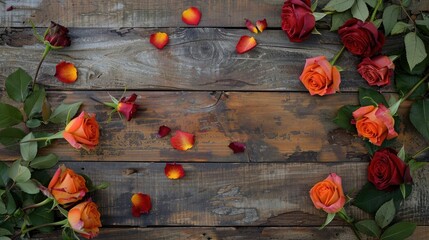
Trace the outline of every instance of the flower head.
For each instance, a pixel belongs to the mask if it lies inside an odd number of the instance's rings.
[[[126,98],[127,97],[122,97],[119,102],[116,108],[116,110],[124,115],[129,122],[133,116],[134,117],[137,111],[139,105],[135,104],[135,101],[137,97],[137,95],[133,93],[130,97]]]
[[[306,88],[307,88],[311,95],[318,95],[322,96],[328,94],[334,94],[337,90],[338,92],[341,81],[340,73],[336,67],[331,65],[331,63],[327,60],[325,56],[320,56],[316,57],[307,59],[302,73],[299,78]]]
[[[95,114],[89,114],[85,112],[81,112],[79,116],[71,120],[67,125],[63,133],[63,137],[75,148],[79,149],[81,148],[88,149],[92,149],[99,144],[99,127],[98,123],[95,118]]]
[[[100,217],[101,215],[97,208],[96,204],[90,200],[88,200],[77,205],[70,210],[68,214],[68,220],[72,229],[77,232],[81,234],[85,238],[90,239],[95,237],[99,234],[99,229],[102,225],[101,224]]]
[[[322,209],[328,213],[335,213],[341,210],[345,204],[346,200],[344,193],[343,193],[341,177],[332,172],[326,179],[322,181],[317,183],[311,188],[310,193],[310,197],[314,205],[318,209]]]
[[[71,169],[67,168],[62,164],[55,173],[48,186],[48,190],[51,194],[57,201],[58,203],[63,205],[76,202],[82,199],[88,191],[85,180],[82,176],[77,174]]]
[[[70,46],[71,42],[68,33],[69,30],[65,27],[52,21],[51,20],[51,24],[47,31],[47,32],[44,37],[45,42],[49,44],[54,47],[65,47]]]

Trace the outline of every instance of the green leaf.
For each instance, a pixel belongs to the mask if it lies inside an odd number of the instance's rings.
[[[380,27],[382,23],[382,19],[374,19],[376,20],[372,21],[373,23],[377,29],[380,28]]]
[[[405,184],[401,183],[403,184],[400,184],[400,189],[403,199],[407,198],[406,197],[406,188]]]
[[[409,222],[400,222],[393,225],[384,231],[384,232],[381,236],[380,240],[403,240],[409,237],[414,233],[416,226],[416,224]]]
[[[396,213],[396,209],[392,198],[391,200],[383,204],[378,210],[375,215],[375,220],[379,227],[384,228],[390,224],[394,217]]]
[[[16,205],[15,200],[10,192],[7,192],[6,199],[7,200],[6,205],[7,213],[10,214],[14,213],[16,209]]]
[[[47,169],[51,168],[57,164],[58,162],[59,157],[56,155],[51,153],[51,154],[44,156],[37,157],[30,162],[30,167],[34,168],[35,169]]]
[[[330,0],[323,9],[325,11],[330,11],[343,12],[349,9],[354,5],[355,1],[356,0]]]
[[[326,13],[318,12],[313,12],[313,16],[315,17],[315,21],[319,21],[320,20],[327,15]]]
[[[8,104],[2,103],[0,103],[0,128],[4,128],[13,126],[18,124],[23,121],[23,117],[19,109],[15,108],[15,107]]]
[[[407,8],[408,7],[410,6],[411,2],[411,0],[400,0],[402,1],[402,5]]]
[[[327,217],[324,224],[318,229],[320,230],[322,229],[329,224],[334,219],[336,215],[336,213],[329,213],[328,212]]]
[[[31,76],[22,69],[18,68],[17,70],[7,77],[5,85],[8,96],[12,99],[18,102],[23,102],[27,97],[29,92],[29,88],[28,87],[32,80]]]
[[[42,106],[42,118],[44,122],[48,122],[50,117],[52,113],[51,106],[49,102],[48,102],[46,98],[45,98],[44,102]]]
[[[21,154],[23,158],[23,160],[28,161],[32,160],[36,157],[38,149],[37,145],[37,141],[31,141],[35,138],[32,132],[31,132],[27,135],[21,140],[20,147]]]
[[[360,105],[363,106],[375,105],[375,103],[380,104],[380,103],[387,107],[388,106],[389,106],[384,96],[379,92],[375,90],[367,88],[359,88],[359,97]]]
[[[67,121],[67,117],[69,114],[70,112],[70,117],[73,117],[77,112],[82,102],[76,102],[78,103],[69,104],[65,104],[63,103],[54,110],[49,119],[50,122],[55,123],[64,123]]]
[[[389,6],[385,8],[385,9],[383,12],[383,17],[382,15],[384,29],[386,35],[389,35],[397,21],[399,16],[400,16],[401,11],[401,7],[398,5],[393,4]]]
[[[336,13],[332,14],[331,27],[330,31],[335,31],[339,29],[348,19],[352,18],[352,15],[350,11],[344,11],[346,12]]]
[[[427,163],[429,162],[418,162],[413,159],[409,161],[408,164],[410,168],[410,171],[413,172],[429,164]]]
[[[407,31],[407,30],[413,25],[405,23],[401,21],[398,21],[394,26],[391,31],[391,35],[394,35],[403,33]]]
[[[8,173],[8,169],[9,169],[8,165],[7,165],[3,162],[0,161],[0,187],[5,187],[7,184],[9,180]]]
[[[407,60],[411,70],[418,64],[424,60],[427,56],[426,50],[423,41],[417,35],[415,32],[411,32],[407,34],[406,35],[404,39]]]
[[[2,200],[1,198],[0,200],[0,214],[6,214],[7,213],[7,209],[6,206]]]
[[[44,102],[46,97],[46,93],[44,89],[40,88],[32,93],[25,101],[24,106],[24,110],[30,120],[32,118],[37,114],[41,114],[43,105]]]
[[[8,230],[4,228],[0,228],[0,236],[8,236],[13,234]]]
[[[29,128],[36,128],[40,126],[42,122],[40,121],[42,120],[36,119],[30,119],[26,122],[26,126]]]
[[[31,174],[28,168],[20,164],[20,161],[16,160],[9,169],[8,171],[8,175],[13,181],[18,182],[25,182],[29,180],[31,176]]]
[[[365,22],[369,15],[369,11],[367,6],[364,0],[356,0],[355,4],[352,6],[351,11],[353,17],[359,19]]]
[[[364,0],[367,4],[373,8],[375,8],[376,4],[377,4],[377,0]]]
[[[427,36],[429,35],[429,19],[424,19],[422,20],[417,20],[415,21],[416,23],[417,28],[423,33]]]
[[[54,212],[50,210],[49,206],[46,205],[35,209],[34,211],[29,214],[29,218],[31,223],[31,225],[36,226],[40,225],[54,222]],[[37,230],[43,233],[45,233],[50,232],[54,230],[54,226],[50,226],[46,227],[38,228]]]
[[[4,236],[0,236],[0,240],[11,240],[11,238]]]
[[[360,106],[346,105],[339,109],[337,115],[333,121],[336,124],[340,127],[351,132],[356,132],[356,129],[355,125],[351,124],[351,120],[353,119],[352,113],[358,109],[359,107]]]
[[[30,194],[36,194],[40,191],[36,184],[31,180],[29,180],[26,182],[17,183],[17,186],[24,192]]]
[[[8,146],[16,144],[26,135],[21,129],[15,128],[6,128],[0,131],[0,143],[5,146]]]
[[[315,12],[316,9],[318,5],[318,0],[316,0],[312,3],[311,7],[311,11],[314,12]]]
[[[369,220],[363,220],[356,223],[355,225],[359,232],[361,232],[369,236],[379,238],[381,234],[381,229],[380,229],[375,221],[371,219],[372,220],[367,219]]]
[[[403,96],[405,96],[420,80],[420,76],[401,74],[395,74],[395,82],[396,82],[395,86],[397,91]],[[421,84],[410,96],[409,99],[415,99],[424,95],[426,91],[427,86],[425,84]]]
[[[403,145],[397,155],[401,160],[405,162],[406,158],[405,149],[404,145]]]
[[[429,99],[423,99],[416,101],[412,104],[409,116],[410,120],[413,125],[417,130],[417,131],[424,136],[426,140],[429,140]]]

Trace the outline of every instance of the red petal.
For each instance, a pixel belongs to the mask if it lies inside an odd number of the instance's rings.
[[[165,45],[169,42],[169,38],[167,34],[162,32],[158,32],[153,34],[150,36],[150,43],[155,46],[155,47],[159,49],[163,49]]]
[[[194,7],[191,7],[182,12],[182,21],[187,24],[190,25],[198,25],[200,21],[201,17],[201,13],[198,8]]]
[[[131,201],[133,206],[132,207],[132,214],[134,217],[138,217],[142,214],[148,214],[152,207],[151,202],[150,196],[146,194],[141,193],[137,193],[132,196]]]
[[[228,145],[230,146],[228,147],[232,149],[234,153],[241,153],[245,151],[246,147],[244,143],[238,142],[232,142]]]
[[[169,127],[162,125],[164,126],[160,126],[159,129],[158,133],[158,137],[162,138],[166,136],[170,133],[171,129]]]
[[[171,145],[176,149],[180,150],[185,151],[193,147],[193,145],[195,141],[195,137],[193,134],[187,133],[179,130],[177,131],[176,131],[174,136],[172,137],[171,138]]]
[[[61,61],[60,63],[56,65],[56,70],[55,77],[60,81],[66,83],[72,83],[76,81],[77,79],[77,70],[73,63],[65,62],[66,61]]]
[[[184,177],[185,176],[185,172],[181,164],[177,164],[175,163],[173,164],[167,163],[164,170],[166,176],[170,179],[179,179]]]
[[[246,19],[245,20],[245,24],[248,29],[252,32],[254,33],[258,33],[258,29],[254,26],[250,20]]]
[[[267,23],[266,19],[262,19],[264,20],[259,20],[256,22],[256,26],[259,31],[259,32],[263,32],[266,28],[267,27]]]
[[[237,53],[241,54],[246,52],[254,48],[257,44],[257,43],[254,37],[250,37],[245,35],[243,36],[242,36],[236,46],[236,49]]]
[[[10,6],[5,10],[7,11],[11,11],[15,9],[14,6]]]

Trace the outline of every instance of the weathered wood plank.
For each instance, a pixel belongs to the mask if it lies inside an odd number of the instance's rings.
[[[335,172],[342,177],[344,190],[353,197],[356,192],[366,181],[367,163],[344,163],[336,164],[314,163],[236,163],[183,163],[186,174],[184,178],[176,181],[167,179],[164,174],[164,163],[85,162],[74,162],[66,162],[67,166],[91,177],[96,184],[106,181],[110,183],[109,188],[98,192],[92,196],[99,206],[101,211],[103,224],[107,226],[250,226],[320,226],[324,221],[327,215],[313,207],[308,192],[315,183],[324,179],[330,172]],[[415,184],[412,195],[399,210],[397,219],[412,221],[420,225],[429,225],[429,208],[426,207],[429,200],[428,178],[429,168],[419,170],[414,178]],[[130,198],[134,192],[143,192],[151,196],[153,207],[150,214],[135,218],[131,216],[131,205]],[[356,208],[347,208],[358,220],[368,217]],[[343,225],[342,221],[336,220],[333,225]]]
[[[250,33],[246,30],[209,28],[194,28],[192,29],[165,29],[170,35],[170,43],[162,50],[158,50],[149,43],[149,36],[160,29],[129,29],[118,31],[106,29],[71,29],[72,47],[58,51],[54,51],[47,57],[39,75],[39,82],[49,85],[53,89],[116,89],[121,90],[126,87],[130,89],[153,90],[165,89],[174,90],[199,90],[306,91],[299,78],[307,58],[324,55],[329,59],[333,57],[341,47],[336,34],[324,30],[322,36],[312,36],[308,41],[298,44],[290,42],[281,30],[268,30],[256,37],[259,45],[248,53],[240,55],[235,52],[235,46],[241,35]],[[34,73],[43,51],[43,45],[36,42],[30,29],[4,29],[0,37],[0,86],[3,87],[6,77],[18,67],[26,69],[30,74]],[[368,86],[356,71],[356,67],[360,59],[346,52],[337,63],[345,70],[341,72],[343,80],[340,87],[342,91],[356,91],[358,86]],[[67,85],[60,82],[54,77],[56,64],[63,60],[72,62],[78,67],[79,78],[75,84]],[[384,48],[387,52],[403,44],[399,38],[388,42]],[[384,88],[384,91],[392,91],[392,88]]]
[[[110,109],[90,99],[94,97],[104,101],[109,101],[108,92],[94,91],[90,92],[53,92],[48,95],[54,106],[63,101],[69,103],[81,101],[85,104],[83,110],[96,113],[101,127],[101,136],[100,145],[95,152],[76,151],[63,140],[59,140],[45,151],[54,152],[61,156],[61,160],[127,161],[179,161],[238,162],[318,162],[363,161],[369,160],[361,138],[337,128],[332,121],[341,105],[357,103],[357,95],[347,93],[323,97],[311,96],[307,93],[297,93],[261,92],[255,93],[229,92],[221,96],[219,92],[214,94],[207,92],[138,92],[141,109],[136,118],[129,122],[122,120],[115,114],[111,122],[107,122]],[[174,130],[179,129],[196,134],[196,143],[194,148],[182,153],[172,148],[168,137],[161,139],[155,137],[160,125],[168,125]],[[417,134],[405,114],[410,107],[404,105],[400,110],[403,124],[397,146],[398,150],[403,143],[410,154],[426,146],[427,142]],[[233,141],[246,142],[247,148],[245,154],[235,154],[226,146]],[[2,149],[0,153],[0,159],[13,161],[17,156],[17,151]],[[119,98],[123,92],[109,92]],[[58,129],[49,129],[49,131],[60,130],[64,127],[58,125]]]

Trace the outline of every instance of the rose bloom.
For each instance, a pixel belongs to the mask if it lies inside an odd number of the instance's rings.
[[[379,31],[372,22],[364,22],[358,19],[352,18],[345,22],[344,25],[339,28],[338,33],[340,36],[342,42],[347,50],[353,54],[358,56],[365,57],[370,57],[379,52],[384,44],[385,40],[383,33]]]
[[[88,114],[82,111],[79,116],[70,121],[63,132],[63,136],[74,148],[78,149],[82,148],[87,149],[93,149],[99,142],[99,126],[95,118],[95,114]]]
[[[286,0],[283,5],[281,14],[282,22],[282,29],[286,34],[291,42],[301,42],[307,38],[311,33],[315,26],[315,18],[312,13],[311,8],[311,4],[310,0]]]
[[[303,72],[299,78],[306,88],[307,88],[311,95],[318,95],[322,96],[326,94],[333,94],[337,91],[339,91],[339,86],[341,81],[339,72],[335,66],[332,66],[325,56],[320,56],[308,59],[307,58],[304,68]]]
[[[383,55],[372,58],[364,58],[360,64],[358,65],[357,69],[360,75],[367,81],[370,86],[384,86],[390,84],[390,80],[393,75],[395,66],[389,57]]]
[[[332,172],[326,179],[322,181],[317,183],[311,188],[310,193],[310,197],[314,205],[318,209],[322,209],[328,213],[335,213],[341,210],[345,204],[346,200],[342,187],[341,177]]]
[[[56,47],[63,47],[70,46],[71,42],[68,33],[69,30],[65,27],[52,21],[51,20],[51,24],[49,28],[47,33],[44,38],[45,41],[49,42],[50,45]]]
[[[121,98],[119,103],[117,107],[117,111],[121,113],[126,116],[127,120],[130,121],[131,119],[136,113],[139,105],[138,105],[134,103],[137,97],[137,95],[136,94],[132,94],[130,97],[126,98],[125,97]]]
[[[353,115],[357,129],[358,135],[368,139],[373,145],[381,146],[385,139],[389,140],[394,138],[398,136],[398,134],[394,128],[394,119],[391,114],[389,109],[384,106],[383,104],[379,104],[378,107],[372,106],[373,105],[360,107],[360,108],[353,112]]]
[[[412,183],[412,178],[410,174],[410,170],[408,166],[397,156],[397,152],[394,150],[389,148],[386,148],[376,151],[371,160],[370,164],[368,168],[368,180],[379,190],[391,191],[400,186],[400,184],[407,183]]]
[[[81,176],[77,174],[71,169],[67,168],[62,164],[55,173],[48,186],[48,190],[52,195],[58,202],[58,203],[63,205],[76,202],[82,199],[88,191],[85,179]]]
[[[68,214],[68,220],[73,230],[81,234],[85,238],[89,239],[93,238],[97,236],[99,232],[99,228],[101,227],[100,214],[95,203],[90,200],[88,200],[77,205],[70,210]]]

